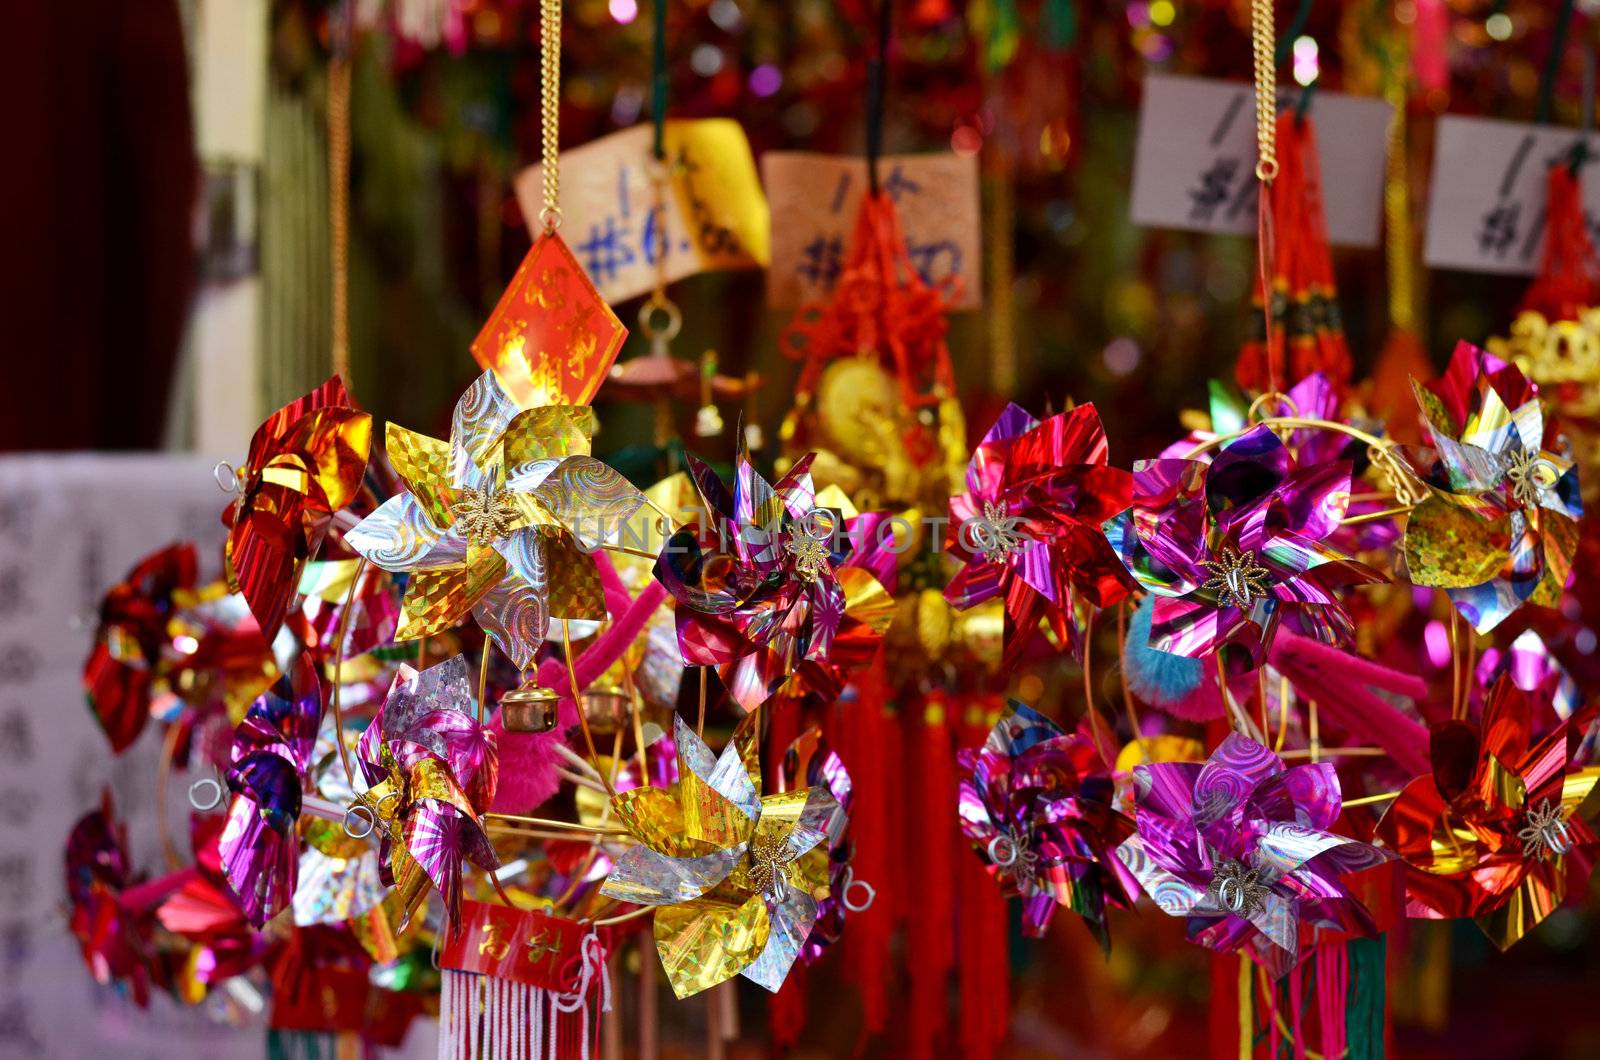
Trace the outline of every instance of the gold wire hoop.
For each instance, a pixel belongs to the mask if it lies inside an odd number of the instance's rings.
[[[1253,426],[1258,425],[1261,421],[1257,419],[1258,414],[1272,402],[1277,405],[1286,406],[1290,411],[1290,415],[1297,417],[1302,413],[1298,406],[1288,394],[1274,390],[1270,390],[1258,396],[1250,405],[1246,414],[1246,421]]]

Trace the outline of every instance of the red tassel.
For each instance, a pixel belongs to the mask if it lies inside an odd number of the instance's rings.
[[[844,952],[839,966],[843,977],[858,992],[863,1008],[863,1036],[880,1033],[888,1026],[889,1006],[887,990],[892,974],[891,940],[897,912],[898,881],[893,877],[900,852],[890,844],[904,842],[894,825],[899,809],[895,804],[900,781],[898,730],[884,708],[888,693],[880,658],[856,680],[857,697],[841,705],[829,721],[828,738],[851,774],[854,800],[849,830],[854,850],[853,875],[874,887],[877,895],[870,909],[850,914],[842,943]]]
[[[769,1031],[772,1045],[781,1050],[786,1050],[794,1046],[798,1041],[807,1019],[807,998],[806,981],[809,969],[798,965],[792,969],[779,991],[770,998],[768,1003]]]
[[[963,850],[957,852],[960,905],[960,958],[958,965],[960,996],[960,1036],[964,1056],[976,1060],[987,1060],[1008,1034],[1010,1011],[1009,984],[1009,904],[979,858]],[[1002,702],[996,697],[985,697],[972,703],[962,720],[960,746],[977,746],[984,740]]]
[[[1539,272],[1524,297],[1522,308],[1539,312],[1552,321],[1575,319],[1594,302],[1594,253],[1584,219],[1580,183],[1571,165],[1557,164],[1550,167],[1548,179],[1546,235]]]
[[[909,861],[914,861],[917,897],[915,914],[906,921],[906,955],[909,983],[907,1003],[907,1055],[917,1058],[933,1057],[934,1042],[942,1039],[948,1020],[947,986],[955,955],[951,927],[956,920],[954,893],[957,848],[960,841],[956,814],[957,796],[952,747],[944,697],[936,694],[928,700],[924,713],[911,730],[915,760],[915,803],[908,819],[913,847]]]
[[[1239,958],[1231,954],[1211,954],[1210,961],[1209,1055],[1217,1060],[1231,1060],[1239,1055],[1239,993],[1238,988]]]
[[[1274,301],[1270,333],[1265,318],[1263,284],[1258,276],[1253,297],[1255,335],[1243,348],[1236,369],[1236,379],[1247,392],[1285,389],[1312,372],[1321,372],[1342,388],[1349,380],[1353,366],[1337,311],[1335,278],[1323,211],[1319,163],[1312,120],[1288,110],[1279,117],[1277,135],[1279,170],[1271,188],[1264,228],[1269,230],[1269,277]]]

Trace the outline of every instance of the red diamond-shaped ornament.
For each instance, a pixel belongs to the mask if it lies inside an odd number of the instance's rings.
[[[548,231],[538,237],[470,349],[480,366],[494,369],[508,393],[523,408],[561,404],[588,405],[615,361],[627,331],[600,295],[559,234]]]

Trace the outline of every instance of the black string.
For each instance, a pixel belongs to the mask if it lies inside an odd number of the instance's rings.
[[[869,190],[875,196],[879,191],[879,157],[881,150],[882,130],[885,102],[885,84],[888,50],[891,30],[892,0],[879,0],[876,55],[868,62],[866,148],[868,168]]]
[[[1552,35],[1550,50],[1541,72],[1537,99],[1536,122],[1540,124],[1550,124],[1553,117],[1555,85],[1574,11],[1574,0],[1563,0]]]
[[[652,52],[652,93],[651,108],[653,127],[653,156],[658,161],[665,160],[664,141],[664,126],[668,104],[669,80],[667,66],[666,35],[666,16],[667,0],[654,0]]]
[[[1300,36],[1308,21],[1313,7],[1314,0],[1301,0],[1296,12],[1280,38],[1276,48],[1274,57],[1275,65],[1280,65],[1289,57],[1295,40]]]

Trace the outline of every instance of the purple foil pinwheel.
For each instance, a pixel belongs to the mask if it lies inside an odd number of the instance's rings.
[[[1133,831],[1132,822],[1112,808],[1115,793],[1113,778],[1105,771],[1091,740],[1081,734],[1070,734],[1022,703],[1012,700],[981,748],[959,751],[959,811],[962,830],[1007,892],[1022,897],[1024,933],[1042,938],[1058,903],[1079,913],[1104,950],[1109,950],[1109,931],[1105,911],[1107,904],[1129,907],[1138,882],[1112,853]]]
[[[301,810],[302,781],[309,769],[322,715],[322,688],[315,663],[307,653],[300,653],[287,673],[252,703],[235,732],[226,783],[231,794],[226,823],[217,843],[222,875],[238,899],[243,912],[253,925],[259,927],[285,909],[295,892],[299,852],[296,826]]]
[[[823,787],[832,795],[836,806],[817,828],[825,834],[828,856],[828,895],[817,900],[816,920],[799,953],[799,961],[810,965],[842,937],[848,912],[863,912],[875,898],[875,892],[871,885],[854,877],[851,864],[855,845],[846,835],[853,799],[853,785],[848,771],[838,754],[829,748],[819,729],[812,727],[798,736],[789,746],[779,767],[780,791]]]
[[[655,566],[656,576],[677,601],[676,618],[680,652],[688,665],[716,666],[732,698],[746,711],[754,710],[780,687],[801,663],[827,661],[848,602],[836,572],[850,546],[834,512],[817,506],[809,469],[815,454],[806,454],[778,482],[769,484],[755,469],[745,451],[738,455],[731,495],[708,465],[689,455],[689,470],[704,505],[700,518],[669,537]]]
[[[1286,973],[1299,961],[1302,928],[1323,928],[1372,936],[1377,929],[1372,915],[1347,887],[1344,877],[1383,864],[1388,856],[1376,847],[1330,832],[1342,806],[1339,780],[1331,763],[1317,763],[1288,768],[1275,753],[1245,736],[1233,732],[1204,763],[1168,762],[1136,767],[1136,831],[1115,852],[1155,903],[1170,916],[1187,916],[1190,940],[1222,953],[1244,948],[1276,978]]]
[[[1431,447],[1403,447],[1399,452],[1411,471],[1428,487],[1429,495],[1411,511],[1404,542],[1407,566],[1412,582],[1444,589],[1459,612],[1480,634],[1492,630],[1525,603],[1556,607],[1572,569],[1582,512],[1577,469],[1565,438],[1544,415],[1535,385],[1517,368],[1464,341],[1458,345],[1445,375],[1427,387],[1412,381],[1432,442]]]
[[[383,707],[358,742],[358,755],[368,786],[360,801],[384,828],[380,854],[386,877],[398,890],[407,916],[419,906],[430,882],[442,895],[452,924],[459,923],[463,866],[467,860],[487,872],[499,868],[499,860],[479,818],[492,802],[498,780],[498,754],[494,732],[477,723],[468,665],[459,654],[422,671],[402,665]]]
[[[1042,618],[1047,619],[1058,638],[1076,648],[1080,635],[1073,613],[1076,600],[1102,608],[1124,599],[1131,585],[1099,527],[1129,507],[1132,489],[1130,473],[1107,464],[1108,448],[1101,420],[1091,404],[1039,421],[1014,404],[1008,405],[977,447],[966,471],[967,493],[951,497],[947,547],[965,564],[944,591],[951,604],[963,610],[998,596],[1003,600],[1007,617],[1004,664],[1008,668],[1018,660]]]
[[[1134,497],[1131,509],[1104,524],[1106,536],[1136,580],[1154,596],[1150,647],[1190,658],[1205,657],[1230,645],[1242,650],[1224,656],[1236,671],[1257,666],[1279,623],[1325,643],[1348,643],[1353,624],[1335,594],[1342,586],[1383,581],[1383,575],[1331,547],[1327,542],[1339,529],[1351,499],[1351,464],[1342,460],[1299,466],[1288,448],[1268,426],[1257,426],[1230,443],[1211,461],[1160,459],[1137,462],[1134,471]]]

